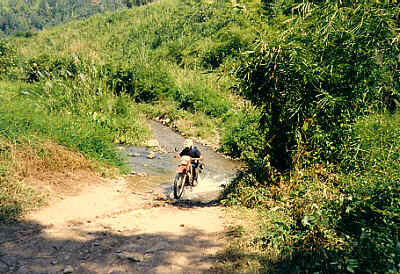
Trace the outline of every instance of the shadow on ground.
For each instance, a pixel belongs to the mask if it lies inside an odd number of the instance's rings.
[[[164,233],[145,233],[133,230],[117,232],[104,227],[104,230],[90,231],[84,224],[76,227],[72,225],[69,229],[73,231],[74,237],[66,237],[65,231],[60,231],[60,237],[57,237],[57,232],[51,233],[51,238],[46,231],[52,227],[45,227],[37,223],[24,221],[24,222],[0,225],[0,273],[110,273],[114,274],[121,273],[208,273],[208,269],[217,262],[215,256],[200,256],[203,251],[219,247],[219,244],[211,240],[216,235],[209,235],[203,231],[182,227],[180,235]]]
[[[194,200],[186,199],[179,199],[181,200],[172,199],[165,197],[161,196],[153,199],[154,202],[159,203],[166,203],[176,208],[181,209],[197,208],[214,207],[220,206],[220,200],[216,199],[214,199],[210,201]]]

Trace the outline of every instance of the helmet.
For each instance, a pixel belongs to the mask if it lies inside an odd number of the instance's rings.
[[[183,146],[185,147],[183,148],[191,148],[193,145],[193,141],[190,139],[186,139],[184,142]]]

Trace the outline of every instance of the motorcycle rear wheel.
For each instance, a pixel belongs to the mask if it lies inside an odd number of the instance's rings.
[[[180,199],[183,193],[183,192],[185,185],[187,175],[182,173],[178,173],[175,178],[174,181],[174,186],[173,184],[174,192],[174,198],[176,199]]]

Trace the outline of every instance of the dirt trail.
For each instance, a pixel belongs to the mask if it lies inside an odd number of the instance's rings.
[[[126,273],[208,273],[217,260],[216,253],[223,248],[224,218],[224,210],[216,204],[210,203],[206,204],[172,201],[162,194],[158,194],[151,191],[137,191],[125,180],[119,179],[85,186],[80,193],[73,196],[67,196],[53,203],[48,207],[29,215],[17,224],[0,226],[0,273],[105,273],[109,274]]]

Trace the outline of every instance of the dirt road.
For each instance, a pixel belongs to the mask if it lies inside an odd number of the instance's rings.
[[[86,185],[79,193],[59,199],[49,206],[31,214],[17,224],[0,226],[0,273],[105,273],[109,274],[126,273],[208,273],[217,260],[216,253],[224,247],[224,209],[213,203],[206,204],[174,201],[169,199],[164,195],[143,189],[139,191],[130,183],[122,179]]]

